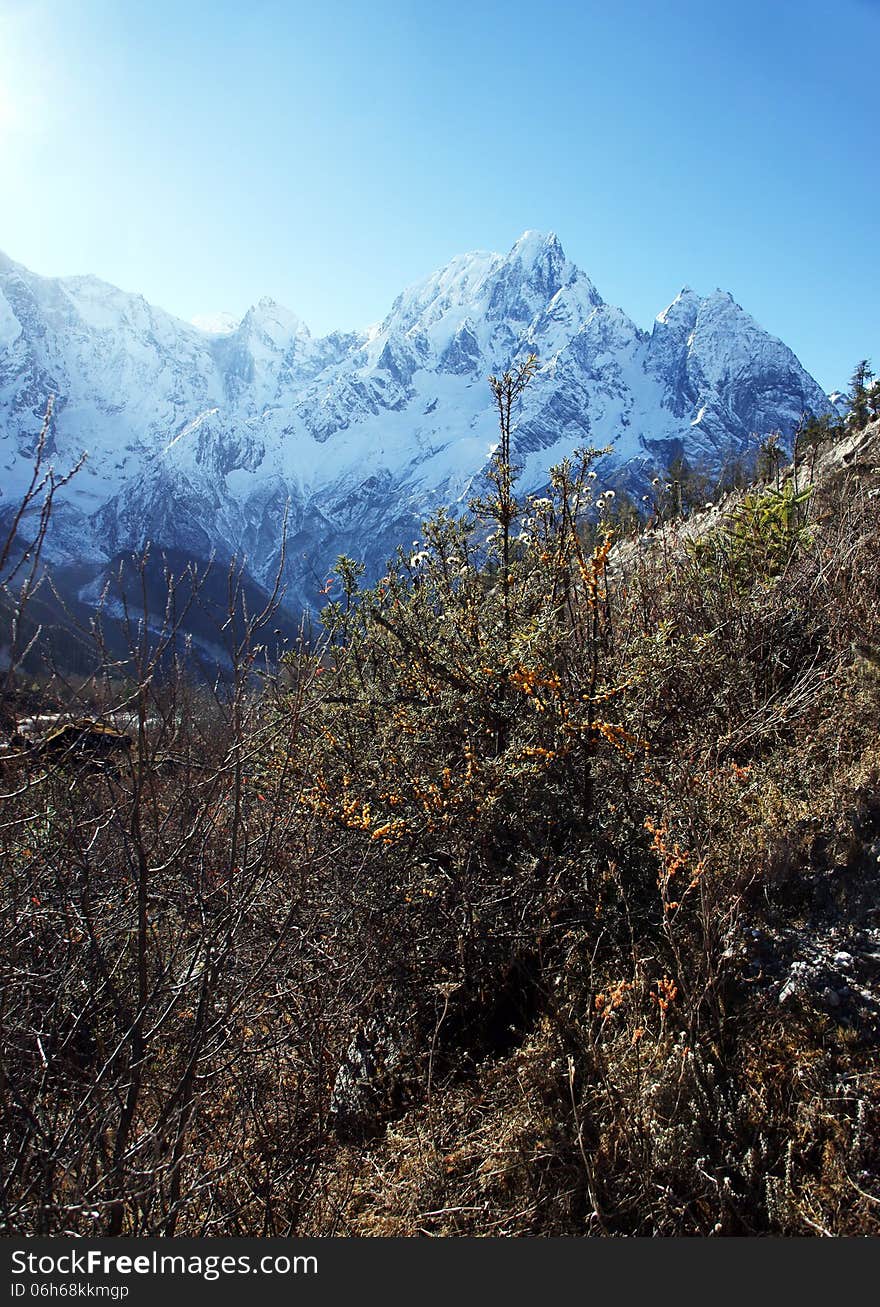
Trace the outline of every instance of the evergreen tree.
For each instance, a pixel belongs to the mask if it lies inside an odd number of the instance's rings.
[[[824,413],[818,416],[808,409],[804,414],[795,434],[794,449],[798,460],[822,445],[840,436],[843,429],[843,423],[836,413]]]
[[[862,430],[870,419],[871,413],[871,408],[869,400],[869,389],[873,380],[873,374],[868,359],[862,359],[856,364],[850,383],[850,392],[848,398],[850,406],[849,424],[857,430]]]
[[[756,466],[756,476],[759,481],[778,482],[780,473],[784,459],[784,450],[781,445],[780,432],[772,432],[762,442],[758,454]]]

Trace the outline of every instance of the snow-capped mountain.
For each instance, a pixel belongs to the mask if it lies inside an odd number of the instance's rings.
[[[828,412],[830,401],[785,345],[762,330],[728,293],[682,290],[647,333],[602,298],[588,277],[567,259],[556,237],[527,231],[507,254],[468,253],[398,296],[382,324],[367,331],[314,338],[297,315],[264,297],[236,325],[226,314],[191,325],[93,277],[44,279],[0,255],[0,507],[13,504],[30,474],[32,452],[48,394],[56,396],[51,435],[53,461],[62,469],[88,450],[88,463],[69,488],[50,543],[56,557],[98,564],[149,539],[196,555],[246,553],[251,575],[265,581],[275,569],[284,507],[289,501],[288,602],[305,605],[313,601],[337,555],[344,550],[380,568],[397,543],[410,540],[422,519],[439,504],[466,505],[498,432],[486,377],[533,351],[541,365],[519,413],[514,446],[524,491],[544,485],[550,467],[579,445],[614,446],[601,469],[603,478],[636,487],[679,452],[712,468],[771,429],[791,433],[805,410]]]

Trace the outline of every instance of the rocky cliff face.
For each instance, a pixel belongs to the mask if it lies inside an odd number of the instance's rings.
[[[293,606],[311,604],[338,552],[349,552],[376,568],[436,505],[465,506],[497,437],[486,376],[535,351],[541,364],[519,414],[514,446],[524,491],[542,486],[551,465],[580,445],[614,446],[600,469],[603,478],[636,488],[679,451],[711,468],[772,429],[790,433],[805,410],[827,411],[831,403],[785,345],[762,330],[724,291],[703,297],[685,288],[646,333],[601,297],[589,278],[567,259],[556,237],[527,231],[507,254],[465,254],[397,298],[383,324],[366,332],[314,337],[294,313],[262,298],[238,324],[205,331],[92,277],[45,280],[0,255],[0,510],[13,503],[29,473],[33,445],[48,394],[57,396],[51,434],[53,459],[62,468],[88,450],[88,464],[71,485],[51,541],[55,558],[95,564],[149,540],[201,556],[246,552],[251,575],[265,581],[277,565],[280,521],[289,502],[288,600]]]

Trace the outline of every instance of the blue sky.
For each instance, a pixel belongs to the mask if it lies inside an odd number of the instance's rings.
[[[825,387],[842,385],[863,353],[880,366],[876,54],[880,40],[880,0],[618,0],[532,3],[447,0],[300,3],[293,0],[0,0],[0,249],[43,274],[93,272],[185,317],[222,310],[240,313],[266,293],[298,312],[315,331],[364,326],[383,317],[397,291],[466,249],[507,249],[526,227],[552,231],[607,298],[645,327],[686,282],[702,292],[726,288],[767,328],[786,340]]]

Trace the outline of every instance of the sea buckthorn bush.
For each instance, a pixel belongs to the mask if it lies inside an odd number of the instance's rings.
[[[546,495],[516,505],[517,533],[506,545],[497,524],[503,508],[497,498],[466,519],[440,514],[425,525],[423,540],[399,554],[376,585],[362,589],[352,560],[340,559],[334,580],[339,593],[322,614],[328,638],[318,666],[321,695],[311,719],[300,803],[303,813],[335,830],[345,845],[347,865],[358,867],[359,912],[388,924],[368,967],[358,973],[366,995],[406,990],[420,1020],[433,1021],[436,986],[456,986],[446,1021],[460,1040],[471,1026],[476,1048],[489,1038],[494,993],[504,992],[504,978],[514,968],[525,988],[524,1008],[567,919],[583,914],[596,892],[581,851],[610,768],[643,766],[644,744],[620,719],[627,686],[611,677],[612,626],[606,584],[611,535],[587,536],[593,450],[555,469]]]

